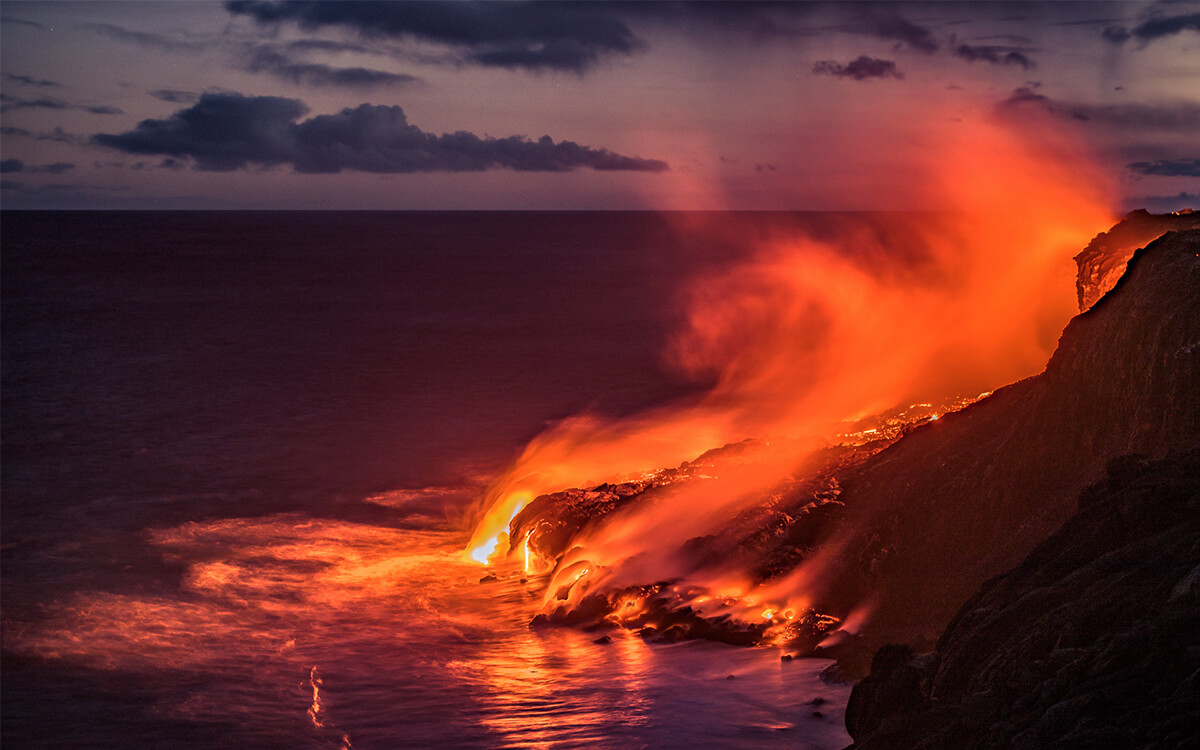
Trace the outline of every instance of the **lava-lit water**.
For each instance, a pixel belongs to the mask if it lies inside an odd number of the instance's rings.
[[[603,633],[528,628],[542,593],[516,576],[480,583],[487,570],[463,559],[465,506],[546,421],[586,408],[617,415],[681,397],[698,387],[662,369],[659,358],[687,278],[740,257],[742,226],[808,226],[836,220],[818,215],[696,217],[725,231],[682,237],[671,218],[652,214],[143,214],[44,213],[4,215],[3,331],[2,538],[3,747],[136,748],[661,747],[842,747],[848,742],[840,719],[848,688],[816,679],[823,662],[781,662],[775,649],[740,649],[701,643],[653,644],[618,630],[609,644],[594,643]]]
[[[107,723],[93,735],[88,724],[73,728],[73,739],[87,746],[141,746],[346,747],[840,747],[847,743],[841,713],[849,686],[824,683],[816,676],[826,661],[783,662],[775,649],[741,649],[700,643],[652,645],[625,631],[611,633],[611,642],[596,643],[602,635],[569,629],[528,629],[538,584],[510,575],[481,582],[479,567],[461,559],[462,536],[456,532],[391,528],[291,514],[197,522],[150,531],[148,544],[182,572],[179,592],[81,592],[46,606],[36,621],[6,623],[5,646],[10,655],[110,674],[115,683],[134,681],[147,703],[115,727]]]

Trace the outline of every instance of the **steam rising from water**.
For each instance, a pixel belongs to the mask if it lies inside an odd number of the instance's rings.
[[[830,231],[798,236],[747,235],[745,261],[694,286],[686,299],[686,322],[668,355],[683,372],[715,383],[703,399],[614,421],[587,414],[562,421],[531,442],[514,465],[491,485],[469,548],[478,560],[507,550],[507,523],[538,494],[624,479],[689,460],[714,447],[754,437],[785,436],[794,440],[762,457],[754,467],[728,471],[717,481],[679,486],[593,527],[561,563],[547,596],[586,568],[591,575],[579,589],[646,583],[689,573],[676,552],[685,541],[717,530],[771,486],[802,467],[810,449],[837,435],[839,424],[913,402],[982,392],[1039,372],[1051,354],[1059,332],[1074,312],[1073,254],[1111,223],[1106,183],[1065,134],[1043,126],[1036,140],[992,122],[978,120],[938,129],[946,137],[931,154],[913,191],[935,196],[945,212],[874,219],[846,217]],[[749,577],[742,571],[725,571],[699,582],[710,588],[746,590]],[[804,583],[798,578],[769,592],[784,607],[803,601]],[[679,227],[681,232],[707,230],[702,226]]]

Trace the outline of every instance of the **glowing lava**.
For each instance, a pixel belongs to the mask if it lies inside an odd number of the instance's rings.
[[[471,557],[482,562],[509,551],[506,535],[513,518],[537,496],[571,487],[588,487],[682,464],[715,447],[775,434],[790,439],[761,452],[751,464],[731,462],[712,481],[680,483],[657,492],[653,500],[606,517],[573,540],[547,590],[547,600],[564,599],[576,604],[587,593],[664,580],[685,580],[700,592],[720,591],[719,580],[737,580],[746,592],[754,587],[746,571],[717,566],[702,573],[679,550],[691,540],[719,533],[737,514],[755,506],[783,479],[804,472],[813,451],[831,443],[894,439],[916,413],[884,417],[847,433],[847,426],[911,403],[926,409],[918,418],[931,422],[977,398],[956,399],[954,394],[979,393],[1035,373],[1046,362],[1061,329],[1075,311],[1073,254],[1111,221],[1104,181],[1068,135],[1047,126],[1034,140],[979,118],[934,129],[938,136],[919,188],[938,197],[944,213],[846,216],[819,235],[746,236],[747,256],[742,264],[696,283],[687,295],[686,321],[669,354],[680,371],[716,383],[702,400],[613,421],[585,414],[562,421],[531,442],[514,465],[490,486],[469,547]],[[754,609],[748,596],[737,605],[745,621],[776,621],[780,611],[804,612],[805,580],[791,576],[764,588]]]

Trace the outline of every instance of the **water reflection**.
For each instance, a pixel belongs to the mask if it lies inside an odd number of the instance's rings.
[[[726,746],[780,746],[814,738],[825,748],[846,745],[838,714],[822,724],[797,725],[796,716],[810,692],[821,690],[836,704],[839,690],[816,682],[813,668],[781,667],[775,652],[700,644],[650,645],[628,632],[595,633],[526,627],[541,598],[535,582],[523,583],[518,573],[481,583],[479,567],[461,560],[462,538],[451,532],[406,530],[287,514],[261,518],[193,522],[149,532],[147,544],[181,571],[175,590],[147,590],[134,581],[124,590],[84,591],[47,607],[44,620],[3,623],[6,651],[113,673],[137,674],[158,687],[153,715],[237,727],[259,747],[576,747],[687,746],[711,740]]]

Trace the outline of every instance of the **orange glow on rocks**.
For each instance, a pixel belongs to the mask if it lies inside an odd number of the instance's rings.
[[[1038,372],[1075,309],[1073,255],[1112,220],[1105,181],[1066,134],[1047,127],[1034,139],[982,118],[935,128],[942,136],[913,189],[935,198],[944,211],[886,217],[843,216],[831,231],[791,236],[747,236],[744,261],[694,285],[687,294],[686,321],[669,354],[678,369],[714,384],[702,399],[611,422],[587,414],[564,420],[533,440],[513,466],[491,484],[469,550],[488,549],[525,505],[540,494],[630,479],[693,459],[712,448],[751,438],[775,436],[748,461],[731,460],[719,466],[718,476],[661,488],[653,499],[605,518],[573,541],[546,596],[576,602],[589,592],[662,580],[686,580],[714,592],[721,575],[750,586],[743,570],[694,570],[676,553],[685,542],[723,528],[738,512],[759,501],[781,479],[804,470],[809,453],[844,433],[846,423],[920,401],[930,422],[941,416],[934,404],[968,403],[959,394],[978,394]],[[746,620],[773,620],[779,610],[803,611],[804,579],[797,575],[773,585]],[[679,231],[704,231],[703,222],[690,219]]]

